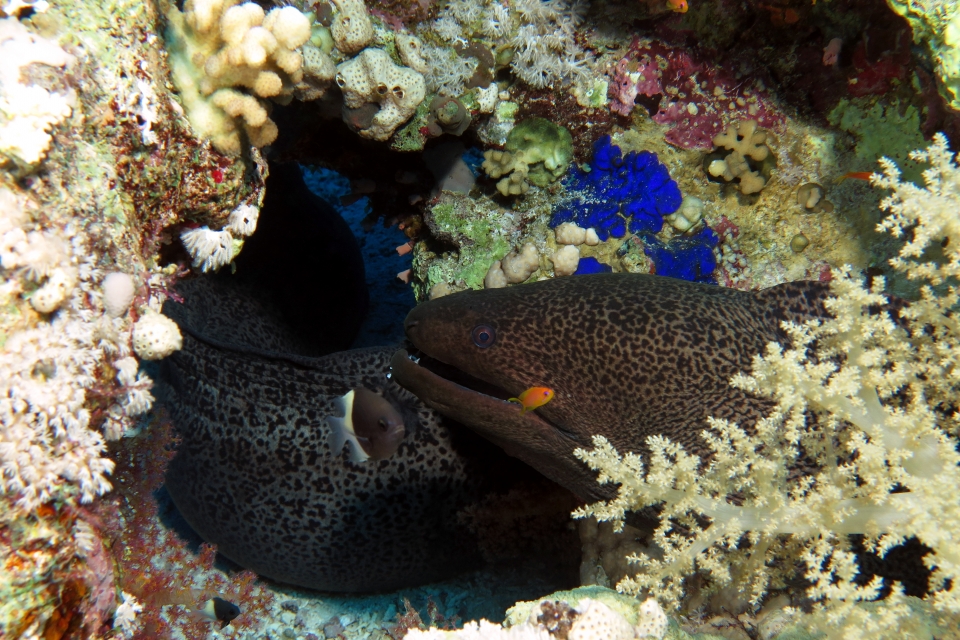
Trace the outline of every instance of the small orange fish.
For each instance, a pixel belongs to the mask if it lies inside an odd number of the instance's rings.
[[[849,172],[841,176],[835,180],[835,184],[840,184],[845,180],[849,178],[868,181],[870,180],[873,173],[871,172],[862,171],[860,172]]]
[[[689,9],[687,0],[667,0],[667,7],[672,11],[682,13],[686,13]]]
[[[518,403],[522,406],[521,413],[522,414],[528,411],[534,410],[548,403],[554,396],[554,391],[546,387],[533,387],[521,393],[518,398],[509,398],[508,401]]]

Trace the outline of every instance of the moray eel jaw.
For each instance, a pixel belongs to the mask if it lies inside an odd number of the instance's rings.
[[[525,462],[559,484],[570,486],[571,478],[578,478],[577,484],[585,490],[576,492],[581,499],[592,501],[611,498],[613,494],[596,483],[596,475],[572,456],[572,451],[581,446],[590,447],[590,443],[580,443],[574,434],[565,431],[534,411],[521,414],[518,405],[490,394],[475,390],[436,373],[426,366],[424,359],[415,358],[405,349],[400,349],[392,357],[391,366],[394,379],[435,410],[469,427],[504,450],[508,454]],[[506,398],[508,394],[503,392],[496,395]]]

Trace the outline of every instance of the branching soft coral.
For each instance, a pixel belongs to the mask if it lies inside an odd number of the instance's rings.
[[[751,373],[735,376],[731,385],[777,401],[777,408],[751,431],[715,418],[701,434],[713,454],[707,463],[662,436],[649,438],[650,458],[646,461],[631,452],[621,457],[606,440],[597,436],[594,449],[577,454],[600,474],[600,481],[621,483],[617,499],[578,510],[577,515],[621,522],[626,512],[659,503],[663,509],[654,542],[664,551],[662,560],[642,556],[633,558],[644,570],[620,583],[619,589],[636,593],[646,588],[676,606],[695,571],[709,576],[713,590],[732,586],[757,606],[768,589],[781,586],[801,566],[817,609],[809,624],[836,637],[901,637],[896,622],[911,617],[910,601],[897,589],[881,603],[868,608],[860,603],[878,598],[881,585],[879,576],[864,586],[857,580],[859,568],[846,534],[865,534],[867,549],[881,555],[913,536],[933,551],[923,559],[931,571],[928,600],[938,623],[955,629],[960,621],[960,465],[955,414],[960,332],[955,316],[960,272],[960,230],[955,213],[960,207],[960,168],[952,161],[944,136],[937,136],[927,151],[912,154],[915,160],[930,162],[924,189],[902,181],[893,162],[883,160],[884,174],[872,176],[874,185],[892,190],[881,206],[891,213],[878,228],[908,239],[891,265],[906,276],[924,282],[921,298],[902,308],[885,296],[881,277],[869,289],[848,269],[840,269],[832,285],[835,296],[826,304],[833,317],[802,326],[784,323],[791,345],[769,344],[765,353],[755,357]],[[924,252],[933,244],[943,253],[935,258]]]

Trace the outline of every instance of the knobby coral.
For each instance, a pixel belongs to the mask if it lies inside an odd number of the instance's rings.
[[[774,400],[777,407],[751,430],[716,418],[701,433],[713,457],[705,462],[664,437],[651,437],[649,460],[632,453],[620,456],[604,438],[596,437],[593,451],[580,450],[577,455],[600,473],[600,481],[621,484],[617,498],[580,509],[577,514],[621,523],[626,511],[661,503],[661,523],[654,536],[663,558],[634,555],[642,572],[621,582],[619,589],[637,594],[648,588],[664,602],[677,606],[695,570],[707,576],[712,589],[735,587],[757,606],[769,589],[782,587],[800,566],[817,614],[809,624],[836,637],[902,637],[913,603],[897,588],[878,606],[857,606],[878,597],[883,583],[879,576],[864,584],[847,534],[864,534],[867,550],[882,555],[913,536],[932,550],[923,560],[930,570],[928,601],[938,624],[955,630],[960,622],[960,459],[956,407],[960,374],[960,329],[953,311],[960,297],[960,229],[955,212],[960,205],[960,168],[952,160],[944,135],[937,135],[928,150],[911,154],[914,160],[930,163],[924,189],[902,180],[892,160],[881,161],[885,173],[872,176],[873,185],[892,190],[881,206],[891,213],[878,228],[906,241],[890,266],[921,286],[919,299],[902,306],[885,294],[883,278],[875,278],[870,289],[848,268],[840,269],[832,284],[835,296],[826,303],[832,318],[803,325],[784,323],[791,345],[769,344],[765,353],[755,357],[751,373],[735,376],[731,385]],[[935,244],[943,255],[933,260],[927,252]],[[804,474],[791,473],[798,468],[815,469]]]

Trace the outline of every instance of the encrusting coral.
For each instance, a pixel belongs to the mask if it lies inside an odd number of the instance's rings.
[[[24,84],[21,80],[21,70],[33,64],[40,64],[57,68],[64,68],[74,58],[55,43],[30,32],[15,18],[0,19],[0,59],[4,60],[0,68],[0,166],[5,165],[4,157],[26,166],[35,165],[43,159],[51,141],[50,129],[70,116],[75,95],[72,90],[62,93],[52,92],[35,84]]]
[[[578,455],[600,474],[599,481],[620,483],[617,499],[579,509],[577,515],[622,522],[625,512],[656,504],[663,506],[654,540],[663,556],[632,555],[641,570],[618,585],[629,594],[650,590],[663,602],[677,607],[695,571],[708,575],[710,592],[731,586],[756,606],[770,589],[782,587],[799,566],[817,614],[806,624],[833,637],[894,638],[914,623],[911,602],[897,587],[872,609],[859,605],[880,595],[882,578],[859,582],[861,568],[846,536],[863,533],[867,550],[882,555],[912,537],[931,549],[923,563],[932,570],[927,587],[935,623],[946,629],[960,626],[960,494],[951,489],[960,486],[957,418],[951,409],[956,399],[960,333],[953,311],[960,294],[960,243],[953,241],[960,232],[955,212],[960,205],[960,168],[953,161],[944,136],[938,133],[928,150],[912,153],[912,159],[932,165],[925,171],[925,189],[903,180],[893,162],[882,159],[884,174],[873,174],[872,183],[891,192],[880,205],[890,213],[878,227],[904,242],[890,267],[919,286],[920,298],[901,305],[884,293],[884,278],[876,277],[869,289],[847,267],[835,272],[828,308],[833,318],[803,325],[784,323],[791,345],[769,344],[765,353],[755,357],[751,373],[735,376],[732,386],[773,399],[777,407],[750,432],[722,419],[712,419],[701,435],[713,453],[709,461],[687,454],[681,446],[661,436],[649,437],[650,456],[619,455],[605,438],[594,438],[594,450],[579,450]],[[926,258],[931,244],[942,249],[942,259]]]

